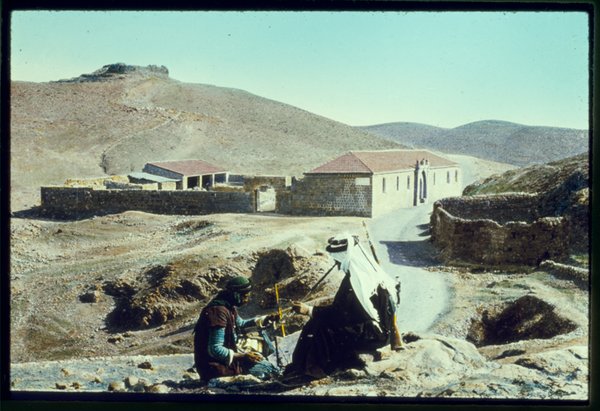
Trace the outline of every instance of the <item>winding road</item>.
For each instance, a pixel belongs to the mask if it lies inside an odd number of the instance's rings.
[[[400,209],[367,222],[370,237],[382,266],[389,275],[400,280],[401,284],[401,300],[398,313],[398,324],[401,332],[414,331],[427,331],[441,314],[446,310],[449,299],[449,287],[442,273],[426,271],[423,267],[436,264],[432,257],[435,251],[434,247],[429,241],[428,226],[432,205],[427,204],[419,207],[407,209]]]

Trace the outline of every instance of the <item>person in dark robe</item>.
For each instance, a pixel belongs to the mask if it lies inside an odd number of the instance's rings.
[[[207,381],[213,378],[243,374],[251,374],[261,379],[265,379],[278,374],[278,369],[264,358],[260,353],[254,351],[244,352],[238,348],[238,339],[242,331],[248,327],[257,326],[262,327],[275,320],[275,315],[262,316],[249,319],[244,319],[238,315],[237,307],[244,305],[249,301],[250,292],[252,288],[250,281],[242,275],[228,281],[225,288],[202,309],[194,330],[194,360],[196,369],[202,380]]]
[[[321,378],[331,373],[337,369],[350,367],[358,362],[357,354],[361,352],[369,352],[393,343],[396,324],[394,320],[396,305],[389,290],[389,282],[383,281],[380,285],[373,281],[370,285],[363,279],[366,288],[371,288],[367,295],[361,290],[355,290],[352,279],[352,275],[359,275],[358,268],[366,266],[349,264],[348,241],[352,242],[349,247],[358,245],[357,240],[351,237],[345,240],[330,239],[327,249],[346,273],[332,303],[326,306],[312,306],[302,303],[294,302],[292,308],[297,313],[310,316],[309,320],[303,328],[292,356],[292,361],[286,368],[286,375],[302,375],[312,378]],[[360,279],[355,279],[354,284],[360,284]],[[359,254],[359,257],[364,259],[364,255]],[[373,273],[365,273],[373,277]],[[367,262],[372,263],[367,257]]]

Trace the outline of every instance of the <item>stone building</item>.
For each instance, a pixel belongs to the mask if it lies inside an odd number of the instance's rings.
[[[289,211],[294,214],[325,215],[348,215],[372,217],[397,209],[415,207],[444,197],[461,195],[462,189],[462,174],[458,164],[426,150],[384,150],[382,151],[351,151],[324,164],[304,174],[304,178],[296,182],[293,186],[288,200]]]
[[[229,178],[229,172],[224,169],[201,160],[183,160],[179,161],[171,161],[146,163],[142,172],[171,179],[177,180],[177,189],[207,188],[213,186],[217,183],[227,183]]]
[[[133,172],[128,174],[128,178],[129,182],[133,184],[150,185],[156,185],[157,189],[162,190],[173,190],[177,188],[177,183],[181,180],[170,178],[164,177],[159,175],[151,174],[143,172]]]

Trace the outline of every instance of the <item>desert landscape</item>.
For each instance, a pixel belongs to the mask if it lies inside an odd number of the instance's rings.
[[[237,398],[252,395],[394,400],[439,398],[585,401],[589,395],[589,248],[584,238],[565,259],[537,265],[489,265],[446,260],[430,240],[431,203],[369,219],[358,217],[306,217],[271,213],[184,215],[153,214],[133,211],[74,220],[49,219],[39,213],[41,186],[63,184],[68,179],[108,177],[141,170],[147,161],[202,159],[241,174],[297,176],[349,150],[376,150],[409,147],[429,149],[461,165],[466,196],[519,192],[560,194],[565,203],[562,212],[568,216],[573,208],[589,206],[589,139],[587,130],[528,127],[494,120],[443,131],[415,125],[353,127],[240,90],[180,82],[170,78],[166,67],[113,64],[76,78],[46,83],[11,82],[10,299],[10,388],[16,395],[39,394],[164,395]],[[406,349],[396,352],[387,347],[360,357],[363,364],[289,390],[247,378],[200,383],[193,368],[191,331],[201,309],[230,276],[247,275],[257,285],[250,305],[242,309],[245,317],[274,311],[274,283],[279,283],[284,301],[301,299],[333,264],[324,249],[328,238],[340,233],[356,234],[365,245],[368,241],[364,224],[386,271],[403,282],[398,322]],[[344,273],[333,273],[309,298],[317,304],[332,297]],[[289,355],[304,319],[298,316],[287,319],[290,336],[279,339],[283,354]],[[538,145],[543,138],[544,150],[523,150]],[[449,139],[448,134],[470,137]]]

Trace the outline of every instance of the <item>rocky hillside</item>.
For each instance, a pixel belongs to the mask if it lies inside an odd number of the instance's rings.
[[[20,209],[32,206],[39,196],[39,185],[61,183],[67,178],[90,177],[139,171],[147,161],[189,159],[201,159],[224,167],[235,173],[299,175],[348,150],[394,148],[400,145],[368,133],[288,105],[253,95],[245,91],[202,84],[186,84],[170,78],[165,67],[136,67],[123,64],[113,64],[73,79],[47,83],[12,82],[11,87],[11,163],[12,209]]]
[[[407,146],[418,148],[427,148],[447,153],[463,154],[489,160],[520,166],[545,163],[589,151],[589,134],[587,130],[581,130],[551,127],[529,126],[502,121],[486,120],[463,125],[452,129],[440,128],[422,124],[404,122],[375,125],[359,128],[373,134]]]
[[[465,187],[464,195],[486,194],[506,192],[528,192],[549,193],[561,186],[568,185],[577,190],[583,187],[589,187],[589,157],[586,153],[545,164],[531,166],[507,171],[501,174],[493,175],[481,181]]]

